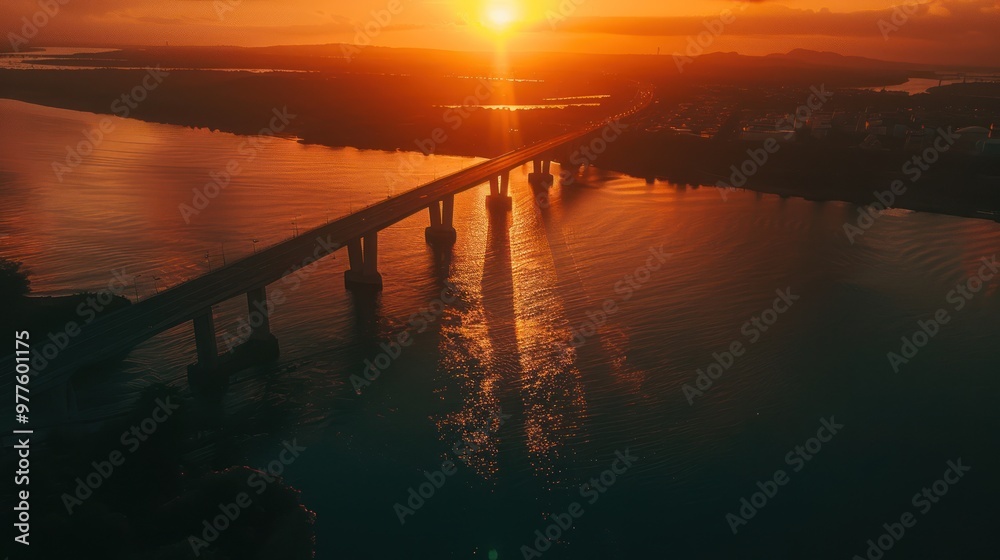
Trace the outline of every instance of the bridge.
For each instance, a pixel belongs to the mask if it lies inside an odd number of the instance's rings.
[[[443,248],[455,243],[454,198],[458,193],[489,182],[491,187],[486,202],[494,213],[511,210],[510,171],[532,161],[533,169],[528,181],[537,189],[546,189],[553,184],[549,161],[588,142],[597,143],[609,141],[601,136],[614,120],[629,117],[646,108],[653,98],[651,88],[641,89],[628,109],[609,118],[485,161],[352,213],[194,279],[167,289],[145,300],[102,317],[85,326],[42,371],[34,372],[31,383],[32,401],[46,393],[54,406],[66,412],[73,409],[68,381],[79,369],[122,357],[139,344],[168,329],[187,322],[193,323],[198,362],[188,367],[188,378],[191,385],[217,386],[226,384],[230,372],[278,355],[277,338],[269,331],[267,287],[291,272],[347,247],[350,268],[345,273],[345,288],[360,292],[378,292],[384,283],[378,267],[378,232],[424,209],[429,212],[429,224],[425,231],[426,242]],[[219,355],[212,306],[245,294],[253,332],[241,345],[226,354]]]

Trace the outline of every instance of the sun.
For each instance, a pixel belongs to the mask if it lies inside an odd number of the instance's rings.
[[[509,29],[518,19],[518,12],[517,7],[509,3],[496,3],[487,7],[485,13],[485,23],[495,29],[501,31]]]

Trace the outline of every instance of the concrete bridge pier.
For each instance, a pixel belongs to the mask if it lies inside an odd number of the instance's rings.
[[[378,247],[377,232],[371,232],[360,238],[349,241],[348,246],[350,269],[345,272],[345,286],[348,290],[365,291],[381,291],[383,287],[383,280],[381,274],[377,271]]]
[[[197,362],[188,366],[187,370],[189,385],[203,387],[208,385],[215,386],[224,386],[229,382],[226,376],[215,375],[219,367],[219,354],[216,336],[213,310],[210,306],[194,317],[193,324],[195,341],[197,352]]]
[[[220,355],[217,341],[213,311],[210,306],[193,319],[195,340],[197,351],[197,362],[188,366],[188,379],[191,386],[201,389],[216,390],[224,389],[228,384],[229,375],[246,368],[277,359],[280,353],[277,338],[271,333],[269,319],[270,309],[265,286],[248,290],[247,295],[249,332],[238,330],[238,340],[227,338],[228,352]]]
[[[509,194],[510,171],[506,171],[498,177],[493,177],[490,179],[491,191],[486,200],[489,208],[494,211],[510,211],[512,208],[512,200]]]
[[[271,334],[269,318],[270,311],[268,304],[266,293],[266,287],[258,287],[247,292],[247,301],[250,318],[251,334],[249,339],[254,340],[264,339],[274,336]]]
[[[581,166],[579,159],[570,154],[569,149],[564,149],[556,156],[555,160],[559,165],[561,169],[560,176],[560,184],[563,185],[571,184],[576,180],[576,176],[580,174]],[[572,162],[575,158],[576,163]]]
[[[561,175],[561,184],[566,185],[570,185],[575,183],[586,170],[585,166],[571,164],[562,168],[564,172]]]
[[[448,247],[454,245],[457,239],[457,233],[453,226],[454,206],[454,195],[448,195],[439,202],[435,201],[428,208],[430,216],[430,227],[425,229],[425,239],[428,244],[438,247]]]
[[[236,349],[237,354],[243,353],[251,355],[247,356],[258,361],[277,359],[280,353],[277,339],[271,332],[269,317],[272,308],[267,300],[266,287],[262,286],[251,290],[247,292],[248,320],[251,330],[249,338],[245,343]]]
[[[551,161],[547,159],[533,160],[533,172],[529,173],[528,177],[529,183],[533,188],[540,189],[550,189],[554,183],[554,178],[550,170]]]
[[[198,365],[202,367],[213,368],[217,365],[218,359],[218,347],[216,339],[215,327],[213,310],[210,306],[200,315],[194,318],[194,331],[197,350]]]
[[[569,158],[559,162],[561,167],[560,184],[564,185],[571,184],[576,181],[577,178],[581,173],[583,169],[582,165],[578,161],[577,163],[571,162]]]

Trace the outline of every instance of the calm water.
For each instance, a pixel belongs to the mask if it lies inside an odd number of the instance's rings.
[[[918,520],[886,558],[979,558],[996,526],[998,345],[1000,306],[995,279],[959,312],[945,298],[1000,247],[1000,224],[904,211],[886,213],[852,246],[841,229],[857,212],[851,205],[732,192],[725,203],[713,188],[689,189],[593,171],[576,187],[555,187],[549,210],[535,210],[523,168],[513,174],[514,210],[507,223],[491,222],[482,202],[488,187],[470,190],[456,199],[458,242],[446,274],[423,241],[424,212],[382,232],[379,245],[386,288],[375,307],[355,302],[343,289],[344,253],[322,262],[271,318],[283,352],[278,363],[239,375],[210,428],[223,440],[191,454],[212,466],[263,465],[277,457],[281,441],[295,438],[308,448],[284,475],[317,514],[318,558],[489,558],[523,558],[521,548],[575,501],[585,512],[544,558],[851,558],[907,510]],[[200,273],[258,248],[389,195],[386,173],[396,176],[395,192],[474,163],[466,158],[414,157],[416,170],[394,175],[409,155],[271,142],[249,163],[238,149],[244,138],[222,133],[115,119],[116,128],[60,183],[52,169],[100,118],[94,115],[0,100],[0,253],[27,262],[38,294],[104,288],[116,268],[142,274],[134,288],[140,298]],[[105,380],[78,388],[82,416],[95,420],[122,412],[141,388],[156,381],[185,386],[185,366],[195,360],[191,329],[184,324],[140,346]],[[379,354],[379,343],[406,330],[409,317],[435,302],[447,278],[458,295],[373,384],[357,394],[348,379]],[[393,510],[466,437],[479,445],[457,472],[402,526]],[[897,374],[885,356],[943,306],[953,319]],[[235,157],[243,172],[188,225],[177,207]],[[791,479],[734,537],[725,518],[780,468]],[[692,406],[681,389],[736,340],[747,350]],[[959,458],[973,468],[925,515],[911,504],[911,496],[941,477],[948,461]],[[829,416],[845,427],[796,472],[784,457],[815,434]],[[612,466],[618,450],[639,458],[591,505],[579,486]],[[755,343],[742,327],[788,289],[799,298]],[[660,246],[670,257],[625,299],[623,284]],[[581,347],[568,351],[570,339],[611,298],[618,307]],[[233,300],[216,309],[218,329],[233,332],[244,308]],[[498,426],[489,419],[500,411],[512,416]]]
[[[870,88],[875,90],[898,91],[902,91],[911,95],[915,95],[925,93],[931,88],[941,85],[947,85],[955,83],[961,83],[962,80],[958,80],[950,79],[942,80],[927,78],[909,78],[907,82],[901,84],[886,86],[883,88]]]

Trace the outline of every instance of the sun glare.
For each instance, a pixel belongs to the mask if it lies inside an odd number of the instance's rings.
[[[488,7],[485,14],[486,23],[491,27],[498,30],[505,30],[511,27],[517,20],[518,16],[516,8],[512,4],[503,3],[501,4],[494,4]]]

